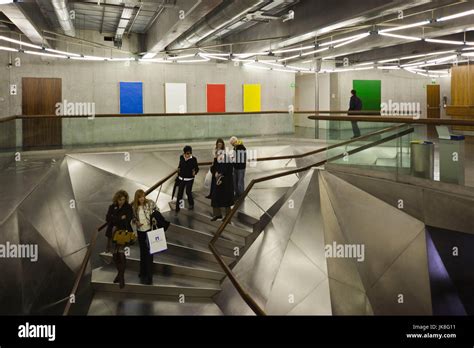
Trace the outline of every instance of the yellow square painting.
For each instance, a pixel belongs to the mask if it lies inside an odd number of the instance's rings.
[[[261,112],[261,84],[244,84],[243,89],[244,112]]]

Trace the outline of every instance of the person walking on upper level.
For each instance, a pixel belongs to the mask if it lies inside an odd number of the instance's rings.
[[[233,151],[231,155],[233,164],[233,175],[234,183],[235,199],[239,199],[245,190],[245,177],[247,157],[247,151],[242,141],[234,136],[230,138],[230,143],[233,147]]]
[[[192,190],[195,177],[198,174],[199,170],[197,158],[192,155],[192,146],[185,146],[183,150],[183,155],[180,156],[179,164],[178,169],[178,192],[176,206],[176,214],[184,207],[183,195],[185,190],[187,195],[190,210],[194,209],[194,201],[192,193]]]
[[[357,113],[351,113],[351,111],[361,111],[363,107],[362,101],[361,100],[357,95],[357,94],[356,90],[352,90],[351,93],[350,106],[349,110],[348,115],[355,114],[357,115]],[[361,136],[361,134],[357,121],[351,121],[353,132],[353,138],[357,138]]]

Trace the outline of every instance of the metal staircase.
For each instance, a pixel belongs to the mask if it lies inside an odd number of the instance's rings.
[[[140,256],[138,244],[132,245],[130,249],[130,254],[127,258],[127,269],[125,274],[126,288],[120,289],[118,285],[113,283],[116,273],[111,254],[101,253],[101,258],[105,263],[92,271],[91,282],[92,286],[95,291],[94,299],[106,298],[110,300],[112,294],[119,294],[117,301],[134,298],[153,300],[163,297],[171,302],[178,302],[182,297],[190,298],[194,301],[203,301],[207,305],[214,304],[212,297],[221,291],[221,282],[226,275],[209,249],[208,245],[222,221],[211,222],[212,213],[211,202],[205,197],[205,193],[198,192],[194,194],[195,202],[194,210],[190,210],[186,207],[182,209],[179,214],[175,214],[175,202],[169,202],[171,210],[162,214],[171,224],[166,234],[168,250],[154,256],[154,278],[153,285],[141,285],[138,275],[139,270]],[[225,262],[232,267],[245,251],[250,237],[254,231],[253,225],[259,221],[257,217],[247,214],[243,208],[232,223],[228,225],[216,244]],[[215,314],[217,310],[213,309],[210,314]],[[124,315],[130,314],[125,310]]]

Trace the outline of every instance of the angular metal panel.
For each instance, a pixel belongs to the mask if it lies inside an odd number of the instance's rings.
[[[372,288],[367,289],[367,294],[370,300],[375,315],[432,315],[431,296],[428,268],[426,238],[424,227],[417,236],[375,284]],[[403,302],[400,302],[400,295],[403,295]]]
[[[366,315],[367,299],[365,292],[346,284],[342,283],[335,279],[329,278],[330,296],[331,297],[332,313],[334,315]]]
[[[310,172],[312,176],[311,182],[306,192],[305,198],[301,207],[299,216],[293,229],[291,240],[323,273],[327,275],[327,266],[325,254],[325,250],[324,227],[321,212],[321,205],[319,183],[319,171],[315,170]]]
[[[420,220],[420,221],[424,221],[424,214],[423,209],[424,207],[422,203],[423,197],[422,191],[419,187],[397,183],[387,180],[378,179],[365,176],[349,174],[340,172],[332,172],[333,174],[349,183],[374,196],[382,200],[393,207],[398,208],[399,200],[403,200],[403,211]]]
[[[331,174],[324,172],[323,177],[330,199],[344,236],[349,244],[364,246],[365,250],[365,257],[364,262],[356,262],[366,290],[372,286],[390,266],[400,254],[411,242],[424,227],[424,224],[399,210],[394,208],[374,197],[338,178]]]
[[[286,251],[274,280],[273,286],[269,295],[265,310],[268,314],[285,315],[301,302],[326,279],[326,274],[317,266],[290,240],[288,243]]]
[[[302,301],[291,310],[287,315],[330,315],[332,314],[330,293],[329,280],[325,279]]]
[[[48,175],[50,169],[55,166],[55,159],[41,160],[30,160],[24,159],[20,162],[11,162],[5,169],[0,172],[0,181],[2,184],[0,187],[0,206],[4,207],[0,211],[0,223],[3,223],[6,218],[10,215],[33,189],[39,183]]]
[[[38,305],[37,299],[41,295],[40,290],[53,268],[54,264],[61,261],[57,253],[34,227],[28,221],[26,217],[20,212],[18,212],[19,232],[19,243],[23,244],[38,245],[38,258],[37,262],[32,262],[28,259],[22,259],[22,292],[23,312],[29,313],[33,310],[33,304]]]
[[[350,258],[327,258],[327,264],[328,274],[330,278],[351,286],[363,292],[366,292],[354,260]],[[334,242],[340,245],[347,243],[346,239],[343,235],[338,221],[331,204],[325,185],[322,184],[323,180],[321,174],[319,177],[320,182],[321,206],[321,211],[324,223],[324,232],[326,245],[330,245]],[[333,302],[341,299],[332,298]]]
[[[435,226],[440,228],[474,234],[474,199],[468,199],[464,197],[458,197],[454,195],[448,195],[442,192],[433,190],[424,190],[422,206],[424,207],[425,215],[425,220],[427,225]],[[436,205],[432,203],[436,201]]]
[[[18,258],[2,258],[0,261],[2,265],[2,275],[0,278],[0,315],[12,315],[27,314],[23,312],[22,303],[22,260]],[[19,242],[19,229],[17,215],[18,214],[14,213],[0,226],[0,244],[5,245],[8,243],[17,245]]]

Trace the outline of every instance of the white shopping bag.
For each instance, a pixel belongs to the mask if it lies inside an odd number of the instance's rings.
[[[148,240],[150,247],[150,254],[153,254],[167,250],[167,244],[166,239],[165,232],[163,228],[153,230],[147,233]]]
[[[204,183],[204,187],[207,189],[210,189],[212,181],[212,175],[211,171],[208,171],[207,175],[206,175]]]

